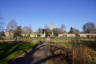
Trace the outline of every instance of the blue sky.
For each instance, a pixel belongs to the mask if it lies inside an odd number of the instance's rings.
[[[5,18],[1,21],[4,21],[6,24],[10,21],[14,19],[15,20],[16,20],[19,25],[23,26],[27,26],[32,25],[33,30],[35,31],[40,27],[42,27],[47,24],[49,25],[53,23],[54,25],[55,23],[57,27],[60,27],[62,23],[63,24],[67,25],[66,26],[67,32],[71,26],[72,26],[80,30],[81,31],[82,31],[82,27],[84,23],[88,22],[92,22],[96,23],[96,0],[0,0],[0,16],[4,17]]]

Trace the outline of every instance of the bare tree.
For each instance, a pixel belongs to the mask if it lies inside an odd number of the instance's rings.
[[[5,34],[4,33],[4,22],[2,21],[3,19],[4,18],[0,16],[0,39],[4,39]]]
[[[85,23],[83,26],[83,31],[86,33],[94,33],[95,32],[96,34],[96,25],[92,22],[87,22],[89,23]]]
[[[39,32],[41,35],[42,32],[42,28],[39,28],[38,30],[38,34]]]
[[[30,37],[30,35],[32,32],[32,28],[30,26],[26,26],[22,28],[23,34],[27,35],[26,36],[26,37]]]
[[[5,24],[2,20],[5,18],[1,17],[0,18],[0,32],[4,31],[4,24]]]
[[[17,26],[18,26],[15,20],[13,20],[9,22],[7,26],[7,30],[9,31],[12,30],[16,30]]]
[[[60,29],[61,29],[62,32],[65,32],[66,30],[66,28],[64,24],[62,24]]]

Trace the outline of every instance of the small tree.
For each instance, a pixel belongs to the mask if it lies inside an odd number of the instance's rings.
[[[45,33],[46,33],[46,37],[51,36],[51,30],[47,28],[48,29],[44,29]]]
[[[69,33],[73,33],[74,34],[79,33],[79,30],[75,29],[76,28],[71,27]]]
[[[52,30],[54,34],[54,36],[58,36],[59,34],[63,33],[61,29],[59,28],[55,28]]]
[[[80,34],[79,30],[75,29],[76,28],[71,27],[69,33],[75,34],[76,37],[79,37],[79,32]]]
[[[19,38],[17,37],[22,37],[22,31],[21,26],[18,26],[14,32],[14,37]]]
[[[4,32],[0,32],[0,40],[3,40],[5,36]]]

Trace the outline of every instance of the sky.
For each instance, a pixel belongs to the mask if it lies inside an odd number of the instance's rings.
[[[81,32],[82,30],[82,26],[87,22],[92,22],[96,23],[96,0],[0,0],[0,17],[4,17],[2,18],[4,19],[0,20],[1,21],[5,22],[6,25],[8,25],[6,24],[12,20],[17,20],[15,21],[19,24],[17,25],[26,26],[32,25],[31,26],[33,30],[33,31],[37,31],[38,28],[43,28],[46,23],[49,27],[51,23],[52,24],[56,24],[56,25],[58,28],[62,25],[60,24],[65,24],[67,31],[69,31],[70,27],[73,27],[80,30]]]

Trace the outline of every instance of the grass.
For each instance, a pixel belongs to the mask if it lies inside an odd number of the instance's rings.
[[[74,54],[71,56],[73,56],[72,60],[73,58],[72,62],[75,62],[75,64],[96,64],[96,41],[85,41],[87,42],[84,41],[82,42],[77,43],[79,42],[76,43],[72,42],[51,42],[50,44],[62,45],[67,47],[68,46],[72,46],[72,45],[74,46],[70,49],[74,50]],[[94,50],[94,48],[95,48],[95,49]],[[63,60],[62,61],[63,63]]]
[[[35,45],[37,44],[35,43],[31,43],[19,42],[13,43],[15,42],[9,43],[5,43],[7,42],[3,43],[0,43],[0,63],[5,64],[7,64],[8,61],[12,59],[14,59],[19,56],[23,54],[23,52],[24,54],[26,50],[27,51]]]
[[[26,50],[27,51],[35,45],[37,44],[30,41],[33,40],[44,40],[47,38],[21,38],[16,40],[19,42],[6,42],[0,43],[0,64],[7,64],[8,61],[12,59],[14,59],[19,56],[23,54],[23,52],[24,54]],[[93,53],[92,55],[95,55],[96,53],[96,41],[93,42],[89,41],[87,42],[83,41],[81,42],[75,42],[77,43],[71,42],[50,42],[50,44],[53,44],[65,46],[76,46],[74,45],[79,46],[84,46],[89,47],[95,50],[94,52],[93,51],[93,50],[87,53],[90,53],[88,55],[91,53]],[[84,39],[82,38],[59,38],[55,37],[57,38],[52,38],[52,40],[73,40]],[[86,47],[85,50],[84,49],[85,48],[76,48],[78,49],[74,48],[78,51],[75,52],[81,52],[79,53],[75,53],[77,54],[77,59],[80,54],[81,53],[82,56],[84,55],[85,57],[85,54],[82,54],[83,52],[82,53],[83,49],[85,51],[86,51]],[[96,64],[96,60],[92,60],[92,57],[90,61],[91,63],[92,64]],[[84,58],[83,57],[78,58],[80,59]],[[24,41],[28,40],[28,42],[26,42]],[[52,62],[50,61],[49,61],[50,63]],[[83,38],[86,39],[88,38]],[[22,42],[23,40],[24,42]],[[86,57],[87,59],[87,56]]]
[[[16,38],[18,39],[14,38],[7,38],[4,40],[20,40],[24,41],[29,40],[45,40],[46,38],[34,37],[32,38]]]
[[[74,44],[70,42],[50,42],[50,44],[60,45],[67,46],[72,46]]]
[[[55,40],[88,40],[93,39],[91,40],[96,40],[96,38],[91,38],[79,37],[55,37],[50,39]]]
[[[52,37],[51,40],[96,40],[96,38],[92,38],[80,37]],[[37,37],[34,37],[30,38],[16,38],[18,39],[14,38],[7,38],[4,40],[23,40],[21,41],[32,40],[30,41],[35,40],[45,40],[46,38]]]

